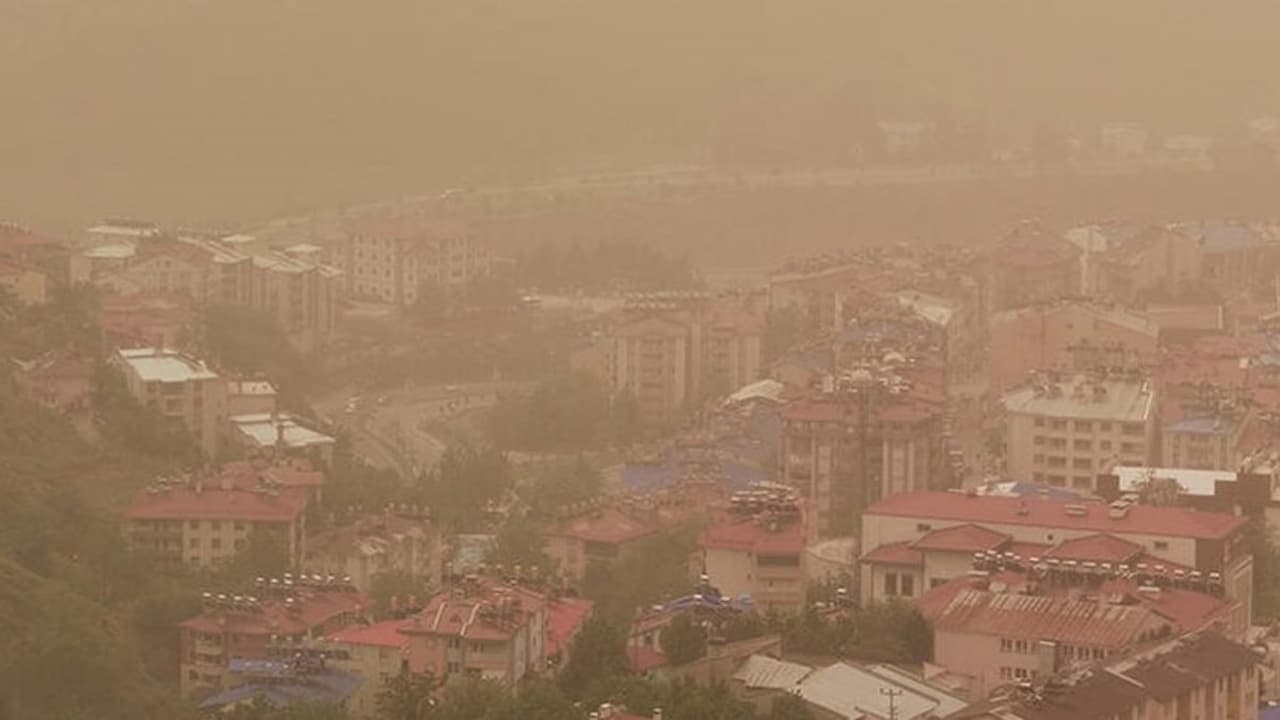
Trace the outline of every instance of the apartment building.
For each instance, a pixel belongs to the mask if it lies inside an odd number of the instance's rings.
[[[110,351],[121,348],[153,347],[174,348],[183,347],[194,338],[196,328],[195,313],[187,296],[171,293],[138,293],[130,295],[105,295],[100,298],[97,323],[102,332],[104,347]]]
[[[1038,720],[1126,718],[1136,720],[1256,720],[1259,716],[1258,680],[1262,658],[1250,648],[1208,631],[1172,640],[1077,671],[1042,677],[1027,684],[1008,684],[989,698],[978,700],[948,717],[958,720]]]
[[[915,384],[893,371],[876,374],[864,369],[828,382],[829,391],[795,399],[782,407],[779,481],[798,489],[808,504],[814,531],[820,538],[848,534],[854,530],[861,509],[892,493],[947,486],[949,478],[944,432],[944,410],[938,377]]]
[[[407,637],[408,667],[413,672],[427,672],[438,678],[473,677],[513,684],[530,675],[542,672],[545,667],[548,618],[547,598],[542,593],[520,584],[509,585],[486,576],[470,579],[434,596],[421,611],[400,627],[399,632]]]
[[[645,425],[657,427],[673,422],[680,416],[692,396],[689,365],[689,332],[686,324],[677,320],[658,317],[648,317],[621,324],[613,330],[613,388],[634,395]]]
[[[1158,364],[1160,327],[1143,313],[1119,307],[1078,300],[1067,300],[999,312],[989,319],[988,387],[998,392],[1007,391],[1025,382],[1033,371],[1083,372],[1099,367],[1149,367]]]
[[[406,669],[408,637],[398,631],[407,621],[403,619],[394,619],[368,625],[352,625],[329,635],[321,645],[330,665],[361,677],[363,681],[343,706],[355,718],[370,719],[380,717],[378,710],[378,698],[387,682]]]
[[[205,486],[201,480],[154,485],[136,497],[124,511],[125,533],[132,547],[149,551],[168,561],[202,567],[213,567],[226,562],[248,545],[251,533],[262,533],[281,542],[293,564],[303,556],[307,494],[303,489],[269,486],[249,488],[237,487],[228,476],[223,476],[217,485]]]
[[[379,574],[395,573],[422,581],[431,587],[441,587],[444,548],[440,529],[423,507],[398,506],[385,508],[384,512],[357,516],[310,535],[302,562],[303,571],[347,576],[358,589],[368,592]]]
[[[733,501],[737,509],[732,516],[705,528],[697,538],[702,570],[724,596],[735,598],[748,595],[762,612],[788,613],[802,610],[806,600],[805,533],[800,510],[794,495],[761,490],[736,493]],[[769,512],[765,507],[776,508]]]
[[[255,590],[256,596],[204,593],[202,613],[178,624],[180,684],[184,696],[204,695],[225,688],[232,660],[282,660],[292,658],[326,636],[357,623],[364,617],[367,599],[338,578],[286,577],[264,579]]]
[[[1159,568],[1176,578],[1179,570],[1189,577],[1192,571],[1220,583],[1225,597],[1238,603],[1231,616],[1231,628],[1247,627],[1252,617],[1253,562],[1244,538],[1246,517],[1177,507],[1161,507],[1126,503],[1069,502],[1047,499],[923,491],[902,493],[887,497],[867,509],[862,518],[861,546],[863,550],[860,595],[864,601],[876,601],[892,595],[911,597],[969,572],[975,552],[996,552],[1030,558],[1058,557],[1060,562],[1101,565]],[[904,591],[902,575],[910,575],[911,594]],[[892,581],[885,578],[890,571],[898,576]]]
[[[22,396],[54,411],[67,414],[89,410],[92,402],[92,390],[95,365],[87,359],[64,353],[52,353],[26,363],[16,362],[18,366],[13,374],[13,382]]]
[[[0,289],[19,303],[30,306],[46,304],[49,296],[49,278],[42,270],[17,258],[0,255]]]
[[[1026,386],[1006,394],[1003,399],[1006,427],[1006,470],[1011,479],[1086,490],[1094,489],[1097,476],[1116,464],[1145,465],[1154,457],[1157,439],[1155,393],[1149,382],[1136,376],[1093,374],[1064,378],[1040,374]]]
[[[1016,226],[992,248],[988,255],[986,274],[987,301],[985,305],[992,313],[1051,301],[1080,294],[1080,250],[1065,238],[1049,230],[1036,221],[1027,221]]]
[[[121,370],[130,393],[140,404],[158,411],[167,421],[184,428],[193,436],[206,457],[216,457],[226,417],[226,381],[201,361],[174,350],[155,347],[118,349],[112,359],[113,364]]]
[[[657,535],[662,529],[651,513],[630,512],[620,507],[600,505],[578,509],[543,532],[546,542],[544,551],[555,563],[565,581],[575,586],[581,583],[588,567],[594,563],[609,564],[636,547],[645,539]]]
[[[346,291],[353,298],[370,299],[398,305],[409,305],[415,303],[423,287],[430,286],[446,290],[461,287],[490,272],[491,257],[486,249],[478,245],[468,229],[461,224],[422,217],[423,216],[400,216],[371,218],[349,222],[338,255],[347,280]]]

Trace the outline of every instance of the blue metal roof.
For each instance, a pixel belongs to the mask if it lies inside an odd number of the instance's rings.
[[[335,670],[329,670],[323,673],[296,677],[296,682],[285,684],[270,684],[250,683],[225,690],[209,697],[201,703],[200,708],[215,708],[260,698],[277,707],[284,707],[296,702],[323,703],[339,703],[350,697],[365,680],[356,674]]]

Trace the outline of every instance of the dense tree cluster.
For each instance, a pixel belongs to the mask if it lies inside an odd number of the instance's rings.
[[[495,443],[505,448],[531,451],[564,452],[598,448],[609,443],[626,443],[634,440],[639,432],[638,409],[633,396],[626,394],[611,399],[605,387],[593,375],[580,372],[557,375],[544,380],[527,396],[515,395],[503,398],[487,415],[486,430]]]

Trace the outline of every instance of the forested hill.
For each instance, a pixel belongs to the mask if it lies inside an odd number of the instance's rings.
[[[929,2],[664,0],[650,2],[443,0],[125,0],[92,4],[76,0],[0,0],[0,215],[71,224],[103,213],[132,213],[170,220],[248,218],[457,185],[510,181],[595,167],[734,160],[804,164],[846,153],[857,130],[876,118],[951,117],[982,123],[995,131],[1126,118],[1180,131],[1214,130],[1278,108],[1280,79],[1265,71],[1280,59],[1272,34],[1280,24],[1280,3],[1150,0],[1029,3],[1024,0],[946,0]]]

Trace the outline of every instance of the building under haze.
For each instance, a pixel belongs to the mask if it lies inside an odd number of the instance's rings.
[[[190,433],[206,457],[213,457],[217,454],[226,416],[226,381],[202,361],[171,349],[147,347],[118,350],[111,360],[123,373],[128,391],[140,405],[156,410],[166,422],[183,428]]]
[[[1156,395],[1151,383],[1138,375],[1111,376],[1095,373],[1063,377],[1046,374],[1039,375],[1026,385],[1005,395],[1003,400],[1006,417],[1006,469],[1011,479],[1091,491],[1099,474],[1106,472],[1114,465],[1145,465],[1152,461],[1158,439]]]
[[[416,302],[425,287],[443,291],[460,288],[489,273],[491,260],[488,250],[477,243],[466,226],[458,223],[433,219],[417,215],[396,215],[365,218],[349,222],[337,254],[345,274],[347,291],[352,298],[372,300],[399,305],[410,305]]]

